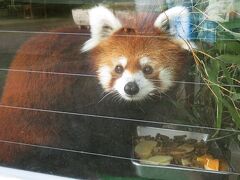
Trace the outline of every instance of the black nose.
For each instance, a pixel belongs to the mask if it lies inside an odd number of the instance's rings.
[[[134,82],[130,82],[126,84],[124,88],[124,91],[127,93],[125,94],[131,95],[135,95],[139,92],[139,88],[137,84]]]

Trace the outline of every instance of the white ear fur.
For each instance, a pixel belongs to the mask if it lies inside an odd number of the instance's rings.
[[[111,35],[113,33],[121,28],[122,26],[120,22],[114,15],[110,10],[102,6],[98,6],[89,10],[89,21],[91,29],[91,39],[88,40],[84,45],[81,50],[83,52],[88,51],[92,49],[98,45],[102,39],[107,37]]]
[[[164,29],[164,25],[165,27],[168,22],[170,26],[170,34],[174,35],[177,38],[173,40],[174,42],[179,44],[183,49],[189,50],[196,47],[194,43],[188,41],[189,37],[190,16],[190,12],[189,11],[186,7],[181,6],[178,6],[171,8],[160,14],[155,21],[154,24],[155,27],[160,29]]]

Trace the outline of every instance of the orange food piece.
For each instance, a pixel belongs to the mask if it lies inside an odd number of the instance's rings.
[[[214,159],[206,158],[207,162],[208,163],[204,164],[204,168],[207,170],[213,170],[218,171],[219,169],[219,160],[218,159]]]
[[[209,154],[205,154],[205,155],[198,157],[197,158],[197,162],[201,164],[203,167],[206,163],[207,165],[207,159],[213,159],[212,155]]]
[[[205,154],[205,155],[198,157],[197,156],[197,161],[200,165],[205,166],[203,167],[207,170],[212,170],[219,171],[220,166],[219,159],[214,159],[212,155],[208,154]]]

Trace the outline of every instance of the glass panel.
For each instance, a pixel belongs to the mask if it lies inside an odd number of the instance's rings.
[[[0,165],[19,169],[76,178],[100,179],[124,178],[175,179],[239,179],[240,139],[240,109],[239,32],[239,15],[240,11],[239,2],[232,0],[217,1],[193,0],[153,0],[117,1],[29,0],[0,0],[0,148]],[[89,9],[96,7],[92,14],[89,20]],[[173,136],[187,135],[186,139]]]

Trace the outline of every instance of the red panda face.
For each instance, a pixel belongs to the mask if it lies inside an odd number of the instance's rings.
[[[137,34],[132,34],[126,37],[122,29],[100,43],[93,51],[94,55],[94,59],[96,59],[96,65],[98,78],[105,91],[110,91],[118,93],[124,100],[142,100],[156,93],[164,93],[170,89],[174,85],[173,81],[177,79],[182,72],[185,61],[185,51],[183,51],[179,45],[175,44],[163,33],[158,32],[159,36],[145,36]]]
[[[110,10],[100,6],[92,9],[89,11],[89,15],[91,30],[91,39],[84,44],[82,51],[92,50],[92,54],[95,61],[96,70],[99,81],[105,91],[111,93],[117,93],[122,99],[133,101],[137,101],[145,99],[157,93],[164,93],[174,86],[175,82],[183,74],[183,70],[186,63],[186,45],[183,40],[174,39],[160,30],[161,23],[165,23],[162,13],[153,24],[145,20],[143,21],[151,26],[141,26],[141,22],[136,27],[126,29],[114,15]],[[178,8],[181,13],[185,9],[187,14],[187,9],[182,8]],[[176,13],[174,9],[174,16]],[[142,32],[138,30],[143,30]]]

